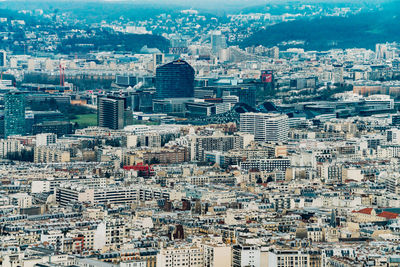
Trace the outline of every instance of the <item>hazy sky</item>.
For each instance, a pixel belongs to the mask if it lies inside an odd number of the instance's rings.
[[[129,2],[145,3],[162,4],[172,4],[184,6],[203,7],[207,7],[230,6],[251,6],[279,1],[280,2],[285,2],[282,0],[122,0],[122,1]],[[102,0],[100,1],[115,2],[122,2],[119,0]]]
[[[112,1],[119,2],[123,1],[128,2],[147,3],[160,4],[174,4],[184,6],[217,8],[220,7],[244,7],[253,6],[270,3],[271,4],[275,3],[296,2],[303,2],[308,3],[312,2],[319,3],[317,2],[335,3],[339,2],[344,3],[348,2],[361,3],[365,2],[372,3],[376,2],[376,3],[393,1],[395,0],[96,0],[99,1]]]
[[[66,2],[70,4],[74,2],[80,2],[78,3],[87,2],[97,3],[108,2],[136,3],[141,4],[150,4],[156,7],[159,6],[172,6],[177,5],[181,7],[188,8],[194,8],[207,10],[222,11],[232,10],[255,6],[279,3],[297,2],[306,4],[311,3],[319,3],[323,2],[328,3],[364,3],[368,2],[369,3],[378,4],[384,2],[396,1],[397,0],[0,0],[0,4],[3,1],[8,3],[17,2],[47,2],[51,3],[60,2]]]

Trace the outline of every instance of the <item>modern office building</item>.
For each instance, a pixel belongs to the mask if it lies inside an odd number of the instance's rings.
[[[5,67],[6,65],[6,51],[2,50],[0,50],[0,67]]]
[[[288,116],[284,114],[272,113],[254,113],[250,112],[248,113],[242,113],[240,116],[240,130],[241,132],[253,134],[255,141],[266,142],[286,142],[288,139],[288,133],[289,129],[288,122]]]
[[[190,102],[194,102],[192,98],[167,98],[163,99],[157,99],[153,101],[153,112],[156,113],[164,113],[169,115],[178,116],[185,116],[186,110],[186,104]]]
[[[202,117],[207,117],[216,114],[216,107],[214,103],[200,102],[187,102],[186,105],[186,109],[188,113],[187,113],[189,117],[197,118]]]
[[[398,112],[397,114],[393,114],[392,117],[392,125],[395,126],[400,126],[400,115]]]
[[[9,92],[4,97],[4,107],[5,113],[4,117],[5,137],[13,135],[22,135],[26,133],[25,118],[25,95],[20,92]]]
[[[60,137],[61,136],[68,134],[72,134],[74,128],[72,123],[67,121],[46,121],[44,122],[32,125],[32,132],[34,135],[44,133],[51,133],[55,134]]]
[[[222,31],[215,31],[211,33],[211,41],[212,51],[215,55],[217,53],[222,49],[223,49],[227,48],[226,37],[220,32]]]
[[[136,76],[128,75],[116,75],[116,84],[120,86],[127,86],[125,87],[131,86],[135,86],[137,83],[137,78]]]
[[[153,54],[153,71],[156,71],[157,67],[163,64],[164,64],[164,60],[165,60],[164,54],[160,53],[156,53],[158,54]]]
[[[134,111],[138,111],[145,112],[147,113],[152,112],[153,98],[154,100],[155,93],[150,91],[138,91],[140,92],[136,92],[132,93],[131,98],[131,109]]]
[[[125,101],[123,98],[115,97],[107,96],[109,97],[103,97],[99,98],[98,103],[98,126],[116,130],[124,128],[124,115]]]
[[[255,107],[256,105],[256,88],[254,87],[235,87],[231,89],[229,89],[230,93],[230,95],[233,95],[238,96],[240,104],[241,103],[243,103],[248,105],[252,107]]]
[[[167,98],[173,98],[194,97],[194,82],[195,72],[193,68],[186,62],[181,60],[177,60],[161,66],[156,69],[156,97],[160,99]]]

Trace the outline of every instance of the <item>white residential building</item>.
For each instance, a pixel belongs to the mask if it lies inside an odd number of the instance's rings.
[[[249,133],[255,135],[254,140],[262,142],[286,142],[288,139],[289,126],[288,121],[288,116],[283,114],[273,113],[254,113],[250,112],[248,113],[242,113],[240,116],[240,131],[245,133]]]
[[[178,248],[174,247],[165,248],[161,249],[157,256],[157,267],[183,267],[187,266],[196,267],[204,267],[203,256],[203,252],[201,248],[195,247],[188,247],[179,247]]]
[[[16,152],[20,152],[22,148],[22,147],[19,141],[15,140],[11,140],[4,139],[0,140],[0,156],[1,158],[5,158],[6,157],[8,153]]]

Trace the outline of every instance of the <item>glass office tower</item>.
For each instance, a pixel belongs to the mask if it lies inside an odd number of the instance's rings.
[[[21,92],[12,92],[5,94],[4,99],[5,110],[4,117],[4,133],[5,137],[13,135],[23,135],[26,133],[25,120],[25,95]]]
[[[186,62],[181,60],[177,60],[164,65],[160,66],[156,69],[156,98],[160,99],[169,98],[177,98],[194,97],[194,80],[195,72],[193,68]]]

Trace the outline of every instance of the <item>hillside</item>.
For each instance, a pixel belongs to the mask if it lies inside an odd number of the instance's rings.
[[[59,52],[65,53],[78,52],[101,51],[126,51],[139,52],[142,47],[146,45],[151,48],[157,48],[161,51],[165,52],[168,51],[169,41],[162,36],[146,34],[125,34],[98,30],[95,36],[83,38],[84,37],[76,37],[63,40],[58,48]]]
[[[277,45],[282,48],[286,47],[285,42],[296,41],[301,41],[301,44],[286,46],[291,47],[295,46],[303,48],[307,50],[326,50],[334,48],[352,48],[357,47],[374,49],[376,43],[400,41],[400,5],[400,1],[387,6],[383,9],[375,12],[363,13],[346,17],[325,17],[309,20],[305,19],[277,24],[255,33],[239,45],[242,47],[246,47],[254,45],[272,46]]]

